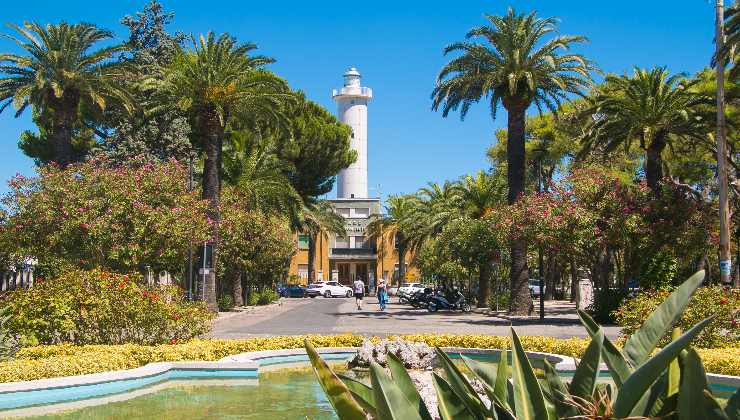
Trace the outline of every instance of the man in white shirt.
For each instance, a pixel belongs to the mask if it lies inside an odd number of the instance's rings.
[[[358,277],[353,284],[353,289],[354,295],[356,299],[357,309],[360,310],[362,309],[362,305],[365,289],[365,285],[363,281]]]

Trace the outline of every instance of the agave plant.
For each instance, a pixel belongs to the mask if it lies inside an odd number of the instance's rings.
[[[656,351],[657,343],[675,324],[704,278],[704,272],[699,272],[682,284],[648,317],[639,330],[629,338],[621,349],[608,339],[600,328],[586,312],[579,311],[579,318],[592,338],[571,380],[566,382],[548,362],[544,361],[544,374],[537,377],[513,327],[511,331],[511,354],[502,350],[499,364],[489,365],[461,356],[471,374],[467,377],[441,349],[436,349],[444,374],[432,373],[438,400],[438,415],[443,419],[513,419],[517,420],[658,418],[675,419],[740,419],[740,392],[736,392],[723,407],[711,393],[701,359],[689,344],[713,318],[703,320],[684,333],[674,329],[672,343]],[[340,419],[365,419],[369,416],[378,419],[433,419],[432,415],[426,407],[403,365],[392,353],[388,355],[388,372],[375,362],[370,366],[370,385],[333,372],[307,340],[305,344],[317,378]],[[614,384],[597,382],[602,361],[607,365]],[[487,401],[473,388],[473,381],[482,385]]]

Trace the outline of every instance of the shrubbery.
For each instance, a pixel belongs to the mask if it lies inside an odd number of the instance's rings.
[[[197,191],[189,192],[186,185],[187,173],[183,166],[173,161],[151,165],[109,168],[104,161],[74,164],[62,169],[54,165],[38,168],[39,176],[30,178],[19,175],[8,182],[11,190],[3,199],[4,211],[0,228],[0,239],[4,252],[10,252],[18,257],[32,256],[39,261],[38,271],[48,276],[59,275],[71,268],[87,270],[96,268],[123,273],[141,271],[147,264],[155,273],[164,270],[175,272],[180,271],[188,249],[194,244],[204,242],[210,238],[206,214],[207,201],[200,199]]]
[[[254,351],[299,348],[303,348],[303,340],[308,337],[315,347],[359,347],[365,337],[349,334],[329,336],[312,335],[306,336],[283,336],[234,340],[194,340],[184,343],[149,346],[132,344],[118,345],[89,345],[77,346],[69,344],[36,346],[21,349],[16,355],[16,359],[0,363],[0,382],[27,380],[93,373],[111,370],[135,368],[152,362],[173,361],[214,361],[230,355]],[[509,348],[511,340],[506,336],[417,334],[398,336],[404,340],[422,342],[431,346],[473,348]],[[536,336],[521,336],[521,341],[525,350],[552,353],[581,358],[588,344],[588,340],[578,338],[564,339]],[[708,372],[731,375],[740,375],[740,347],[720,349],[697,349]],[[379,337],[371,337],[370,341],[380,341]]]
[[[677,326],[685,331],[705,318],[712,315],[716,317],[693,342],[696,347],[711,348],[717,348],[740,343],[740,316],[738,312],[740,305],[740,290],[735,290],[719,287],[701,287],[695,293]],[[613,314],[616,321],[622,328],[622,334],[629,336],[638,328],[649,314],[670,294],[670,290],[649,290],[640,293],[634,298],[625,300],[622,304]],[[671,338],[667,336],[661,341],[661,345],[665,345]]]
[[[594,301],[591,306],[587,308],[597,322],[603,324],[614,324],[616,321],[614,311],[618,309],[622,303],[627,297],[627,291],[620,289],[607,289],[603,290],[594,290]]]
[[[247,304],[249,306],[267,305],[277,301],[280,297],[278,293],[271,289],[267,288],[260,291],[254,291],[248,295]]]
[[[143,286],[141,277],[109,273],[97,270],[87,271],[72,271],[53,279],[38,279],[34,287],[11,292],[2,304],[12,316],[6,324],[10,333],[23,337],[26,341],[50,344],[66,342],[78,344],[114,344],[127,343],[150,344],[167,343],[190,339],[207,332],[212,316],[202,303],[187,302],[181,289],[176,286]]]

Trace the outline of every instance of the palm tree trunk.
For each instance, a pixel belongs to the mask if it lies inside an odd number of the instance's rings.
[[[489,306],[490,293],[491,273],[492,261],[487,261],[479,266],[479,272],[478,297],[477,307],[484,308]]]
[[[526,173],[525,154],[525,117],[526,105],[514,102],[507,103],[508,119],[507,158],[508,203],[512,204],[520,198],[525,192]],[[532,302],[528,285],[527,246],[526,240],[522,238],[511,241],[510,301],[509,310],[511,314],[527,315],[532,312]]]
[[[407,251],[405,244],[399,244],[398,251],[399,263],[398,261],[399,267],[399,273],[398,284],[402,283],[405,278],[406,271],[405,262],[405,256]]]
[[[76,116],[79,103],[79,95],[72,91],[66,90],[62,98],[51,101],[52,115],[52,127],[51,140],[54,153],[53,161],[63,168],[76,161],[74,150],[72,143],[73,127]]]
[[[243,292],[242,283],[242,271],[240,268],[234,277],[233,282],[233,288],[232,286],[234,305],[238,307],[244,306]]]
[[[662,152],[666,146],[662,135],[658,134],[649,145],[646,151],[646,156],[645,173],[648,186],[656,195],[660,193],[660,182],[663,178],[662,165]]]
[[[314,262],[316,251],[316,243],[315,238],[313,234],[308,234],[308,260],[307,264],[308,268],[308,284],[314,283],[316,279],[315,266]]]
[[[575,302],[577,297],[578,285],[579,280],[578,277],[578,272],[574,258],[570,262],[571,279],[570,298],[570,302]]]
[[[213,248],[212,253],[212,261],[213,267],[217,267],[217,248],[219,239],[220,203],[220,166],[224,130],[217,115],[215,110],[211,110],[204,116],[203,138],[202,136],[205,152],[203,175],[203,198],[208,200],[208,215],[212,231]],[[206,282],[203,295],[209,310],[218,311],[216,291],[215,276],[206,276]]]

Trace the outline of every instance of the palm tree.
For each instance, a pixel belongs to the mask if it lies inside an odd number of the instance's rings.
[[[655,193],[659,193],[659,184],[663,176],[662,154],[672,141],[679,138],[701,142],[711,130],[705,117],[701,111],[701,107],[710,103],[710,98],[697,93],[692,87],[698,82],[687,80],[681,73],[671,76],[665,68],[657,67],[649,70],[636,68],[632,77],[609,75],[590,101],[591,105],[583,110],[582,114],[587,122],[581,154],[597,149],[606,154],[622,146],[628,151],[636,141],[645,153],[645,174],[648,185]]]
[[[203,167],[203,197],[209,201],[209,218],[213,220],[213,236],[214,240],[213,259],[215,265],[217,253],[220,188],[223,144],[227,127],[238,118],[253,123],[284,124],[283,104],[291,95],[285,82],[262,68],[275,60],[267,57],[249,55],[257,46],[252,43],[239,43],[230,35],[224,34],[217,38],[210,31],[206,37],[191,38],[192,45],[190,50],[180,50],[167,70],[160,90],[163,96],[160,100],[164,103],[177,102],[189,115],[194,144],[202,149],[205,155]],[[215,308],[215,284],[209,281],[204,296],[210,307]]]
[[[490,175],[483,171],[478,171],[475,176],[468,175],[462,178],[460,182],[456,185],[456,191],[461,203],[461,207],[466,216],[476,220],[482,219],[491,212],[494,207],[505,202],[504,195],[504,186],[497,182],[499,178]],[[478,307],[487,307],[490,293],[491,272],[494,256],[492,253],[487,261],[480,265],[479,270]]]
[[[127,110],[131,110],[130,101],[127,94],[117,83],[121,78],[122,68],[110,61],[115,54],[126,49],[124,45],[116,45],[95,50],[91,50],[102,41],[112,38],[113,33],[87,23],[48,25],[27,22],[22,26],[8,24],[20,35],[16,37],[5,35],[25,50],[26,55],[0,54],[0,113],[12,104],[18,118],[30,104],[39,114],[50,118],[50,139],[54,162],[63,167],[82,158],[77,156],[72,141],[73,129],[80,116],[80,111],[83,106],[90,110],[101,112],[113,101],[121,102]]]
[[[720,53],[723,57],[725,63],[732,63],[733,65],[730,71],[730,77],[736,79],[740,77],[740,2],[736,2],[728,7],[725,13],[725,21],[724,28],[726,36],[723,48]]]
[[[293,186],[286,174],[291,166],[276,156],[272,142],[252,136],[245,130],[231,133],[226,143],[223,156],[222,175],[223,181],[238,188],[250,207],[268,213],[273,213],[286,217],[293,226],[299,224],[300,214],[303,204],[303,200]]]
[[[385,252],[385,245],[391,243],[395,243],[395,247],[398,254],[399,280],[404,279],[406,271],[405,258],[408,251],[413,244],[413,237],[409,235],[409,224],[415,211],[415,196],[390,196],[387,201],[386,213],[372,215],[371,219],[366,228],[368,237],[373,238],[380,243],[380,250],[381,254]]]
[[[315,265],[314,261],[316,252],[316,243],[319,236],[326,237],[328,233],[343,237],[346,236],[345,221],[343,217],[335,212],[331,203],[325,200],[319,200],[314,202],[308,202],[304,205],[302,214],[303,219],[301,231],[308,236],[308,282],[313,283],[316,279]]]
[[[555,36],[549,39],[544,39],[556,29],[556,18],[538,18],[535,13],[518,14],[511,7],[505,16],[485,15],[490,25],[473,28],[466,36],[468,41],[451,44],[444,50],[444,54],[461,53],[442,68],[437,78],[437,84],[432,94],[434,111],[441,108],[444,116],[459,109],[461,118],[465,117],[471,106],[484,98],[489,102],[491,115],[494,119],[500,103],[508,113],[507,161],[508,203],[514,203],[525,190],[525,112],[533,103],[540,112],[545,108],[555,113],[563,101],[573,94],[582,96],[591,83],[592,64],[581,55],[564,52],[572,45],[586,41],[582,36]],[[524,313],[532,306],[528,288],[527,245],[523,239],[511,243],[511,287],[510,312]],[[472,42],[471,39],[482,39],[483,43]]]
[[[446,225],[452,220],[459,216],[460,210],[460,200],[456,192],[456,183],[445,181],[442,185],[430,182],[426,187],[422,187],[411,199],[412,211],[408,214],[404,223],[411,248],[416,253],[426,242],[440,234]]]

